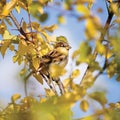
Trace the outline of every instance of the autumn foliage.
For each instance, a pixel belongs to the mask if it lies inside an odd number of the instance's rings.
[[[21,77],[24,79],[25,93],[26,96],[23,99],[20,94],[16,94],[11,97],[11,101],[5,108],[0,111],[0,120],[73,120],[120,120],[120,105],[119,101],[115,103],[109,103],[106,96],[106,92],[100,89],[95,91],[89,92],[90,89],[98,79],[101,75],[106,74],[110,78],[115,77],[118,82],[120,81],[120,46],[119,48],[120,38],[119,32],[120,24],[120,14],[119,12],[120,0],[104,0],[104,6],[107,12],[106,19],[103,24],[99,17],[95,14],[103,13],[105,9],[101,8],[93,9],[95,5],[99,4],[99,0],[31,0],[12,0],[8,1],[4,0],[0,0],[0,36],[1,34],[0,49],[1,55],[4,57],[8,51],[14,53],[12,60],[14,62],[24,66],[20,72]],[[65,67],[58,64],[51,64],[47,57],[49,52],[53,50],[55,45],[59,41],[65,42],[69,44],[69,39],[62,35],[60,36],[56,36],[52,34],[61,24],[65,24],[67,21],[66,17],[70,16],[78,21],[76,24],[84,23],[84,32],[85,40],[82,41],[79,46],[72,54],[68,59],[72,61],[72,64],[74,64],[74,67],[69,73]],[[29,95],[27,89],[26,84],[30,77],[34,77],[38,82],[44,86],[45,81],[49,88],[44,87],[45,93],[44,97],[41,95],[39,99],[37,99]],[[86,112],[95,106],[91,106],[92,102],[99,103],[100,107],[94,110],[91,115],[75,119],[74,112],[72,109],[75,105],[79,105],[81,112]],[[50,12],[47,12],[47,7],[50,7],[54,10],[58,10],[59,14],[60,15],[56,16],[59,24],[54,24],[47,26],[41,23],[49,20],[49,16]],[[79,67],[82,63],[86,64],[86,68],[81,80],[79,78],[81,74]],[[44,62],[50,64],[50,66],[47,70],[46,68],[39,71],[41,65],[45,65]],[[61,53],[67,57],[67,51],[63,49],[57,49],[57,52]],[[50,78],[46,80],[46,76],[41,76],[48,73],[45,72],[50,72]],[[23,11],[27,13],[27,18],[22,18]],[[21,19],[21,22],[18,22],[16,15],[20,15]],[[61,84],[56,79],[61,78]],[[79,80],[76,84],[74,81],[76,78]],[[101,65],[100,59],[104,60]],[[61,76],[66,76],[63,80]],[[54,81],[50,80],[55,77]],[[68,69],[72,69],[69,66]],[[64,87],[62,89],[62,83]]]

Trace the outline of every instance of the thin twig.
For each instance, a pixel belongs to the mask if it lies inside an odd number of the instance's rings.
[[[27,96],[27,81],[32,74],[32,72],[30,72],[24,79],[25,84],[24,84],[25,96]]]
[[[105,24],[103,28],[103,32],[102,32],[100,37],[98,41],[100,41],[102,44],[102,40],[103,41],[107,31],[108,31],[110,24],[114,15],[113,11],[109,11],[108,9],[108,17]],[[81,81],[80,82],[80,86],[83,82],[85,77],[89,71],[90,67],[89,65],[88,65],[84,74]],[[98,54],[99,53],[95,50],[97,49],[96,47],[93,53],[94,57],[93,60],[95,60]]]
[[[12,12],[11,13],[10,11],[9,16],[12,20],[16,26],[18,30],[21,34],[22,35],[25,37],[25,40],[29,40],[27,36],[27,35],[23,29],[20,25],[16,18],[14,16]]]

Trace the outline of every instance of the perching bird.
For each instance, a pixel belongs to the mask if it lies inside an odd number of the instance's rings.
[[[54,46],[54,49],[46,54],[47,55],[42,56],[42,57],[40,61],[40,65],[38,70],[37,70],[38,72],[47,83],[52,90],[57,94],[56,90],[55,90],[54,86],[51,85],[51,84],[54,80],[57,84],[60,90],[61,94],[64,94],[65,92],[64,87],[59,77],[55,78],[51,77],[51,75],[49,69],[50,65],[54,63],[54,64],[59,65],[63,67],[65,67],[68,61],[68,57],[69,49],[71,48],[66,39],[64,38],[66,37],[60,36],[58,40]]]

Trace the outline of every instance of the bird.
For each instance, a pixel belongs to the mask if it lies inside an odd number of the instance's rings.
[[[69,51],[71,48],[71,47],[68,42],[64,36],[61,36],[57,38],[58,42],[57,40],[56,43],[55,42],[53,49],[54,47],[54,49],[50,51],[45,55],[42,56],[40,60],[40,64],[38,70],[37,69],[38,74],[40,74],[42,78],[46,81],[49,86],[53,91],[56,95],[57,94],[56,90],[53,84],[52,86],[51,83],[53,83],[54,80],[57,84],[60,90],[61,94],[64,94],[65,92],[65,90],[62,82],[59,77],[53,78],[50,73],[50,69],[49,69],[51,65],[52,64],[61,65],[59,66],[65,67],[68,61],[68,57]]]

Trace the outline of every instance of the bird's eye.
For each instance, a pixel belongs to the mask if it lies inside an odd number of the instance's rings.
[[[64,47],[64,44],[62,44],[59,46]]]

